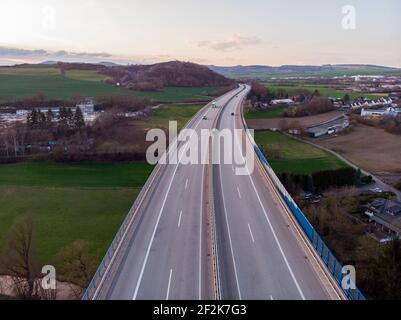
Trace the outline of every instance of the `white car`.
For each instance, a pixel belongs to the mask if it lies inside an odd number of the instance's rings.
[[[334,134],[336,132],[335,128],[331,128],[333,127],[329,128],[328,129],[327,133],[330,135]]]
[[[383,191],[383,190],[377,187],[370,190],[371,191],[375,193],[382,193]]]

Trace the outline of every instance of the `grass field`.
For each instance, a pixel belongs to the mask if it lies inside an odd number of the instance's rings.
[[[223,74],[227,77],[235,79],[239,79],[243,78],[247,79],[252,78],[257,78],[261,80],[265,80],[275,78],[283,78],[306,77],[321,77],[326,78],[347,76],[364,75],[376,75],[401,76],[401,70],[393,70],[389,71],[381,70],[365,70],[362,69],[358,70],[349,70],[327,71],[312,72],[292,73],[270,73],[265,71],[253,72],[242,73],[230,72],[226,72]]]
[[[88,241],[93,252],[99,252],[101,258],[116,233],[134,200],[151,171],[152,167],[144,163],[106,164],[93,164],[89,163],[73,164],[57,164],[48,162],[0,165],[0,248],[4,245],[9,228],[21,217],[25,215],[31,215],[34,222],[38,256],[45,263],[55,263],[55,258],[60,249],[78,239],[82,239]]]
[[[269,119],[279,117],[282,112],[289,107],[278,107],[276,108],[265,110],[252,110],[246,113],[245,118],[248,119]]]
[[[282,173],[284,172],[296,174],[309,174],[320,171],[325,170],[335,169],[348,166],[347,165],[334,156],[322,150],[302,142],[296,140],[277,132],[267,131],[255,131],[255,140],[257,143],[263,150],[272,167],[276,173]]]
[[[205,105],[201,104],[180,105],[172,104],[170,105],[164,105],[158,109],[154,110],[153,113],[149,119],[135,122],[147,129],[155,128],[168,129],[169,121],[177,121],[179,130]]]
[[[330,97],[343,98],[347,92],[339,90],[335,88],[331,87],[320,86],[306,85],[299,84],[299,85],[290,86],[268,85],[267,84],[267,88],[272,92],[276,92],[279,90],[283,90],[290,95],[294,95],[301,89],[310,91],[311,92],[318,90],[321,95],[324,96]],[[352,93],[348,93],[351,98],[357,98],[363,96],[372,99],[376,99],[383,95],[379,94],[370,94],[354,92],[350,92]]]
[[[167,102],[177,102],[188,101],[192,102],[199,101],[208,101],[213,99],[209,96],[221,88],[222,87],[209,86],[211,87],[204,87],[184,88],[168,87],[161,91],[149,92],[142,92],[136,91],[135,95],[151,99],[158,101]]]
[[[219,87],[179,88],[169,87],[159,91],[142,92],[116,87],[102,83],[107,77],[94,71],[80,70],[75,70],[67,71],[65,75],[61,75],[58,69],[53,66],[32,66],[22,67],[0,67],[0,102],[5,102],[17,98],[21,98],[35,95],[43,92],[48,99],[70,99],[76,95],[92,97],[96,98],[103,95],[120,94],[136,96],[163,102],[204,101],[213,99],[209,95],[221,88]]]
[[[108,76],[101,74],[93,70],[68,70],[70,71],[66,71],[65,77],[76,80],[91,81],[100,82],[105,80],[109,77]]]

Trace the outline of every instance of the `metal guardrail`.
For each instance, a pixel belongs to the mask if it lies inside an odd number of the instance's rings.
[[[358,288],[352,289],[344,289],[342,285],[343,275],[343,265],[339,262],[309,221],[280,181],[267,160],[263,153],[258,146],[253,138],[249,133],[247,125],[242,114],[242,121],[248,136],[254,148],[255,152],[279,193],[284,202],[296,220],[298,224],[325,265],[327,269],[333,277],[345,295],[349,300],[366,300],[364,296]]]

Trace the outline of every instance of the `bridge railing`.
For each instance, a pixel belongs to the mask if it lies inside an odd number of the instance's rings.
[[[364,296],[358,288],[354,284],[350,285],[350,284],[344,288],[343,283],[344,270],[342,264],[337,259],[314,228],[283,185],[271,167],[263,153],[249,133],[244,117],[241,117],[248,136],[254,148],[255,152],[279,193],[284,202],[296,220],[298,224],[306,236],[332,276],[345,295],[350,300],[365,300]]]

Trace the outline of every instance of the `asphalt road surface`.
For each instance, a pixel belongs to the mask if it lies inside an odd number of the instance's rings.
[[[311,266],[311,259],[306,259],[306,253],[292,229],[278,198],[269,186],[259,166],[255,165],[252,173],[248,175],[236,175],[234,171],[237,166],[228,164],[214,165],[214,191],[216,210],[216,223],[218,251],[221,279],[221,299],[329,299],[330,296],[325,284],[320,280],[321,275]],[[248,88],[226,106],[218,123],[218,129],[244,129],[240,112],[242,98],[247,92]],[[241,133],[234,135],[233,147],[245,152],[240,146],[240,139]]]
[[[96,293],[95,299],[210,299],[212,295],[213,276],[207,273],[206,249],[207,243],[205,227],[205,205],[207,200],[204,192],[205,164],[167,164],[162,166],[160,178],[156,180],[147,196],[143,206],[139,211],[118,254],[118,258],[114,262],[101,286]],[[200,129],[210,129],[221,108],[214,108],[209,104],[190,121],[187,128],[195,129],[200,138]],[[241,90],[237,89],[215,100],[220,107],[234,95]],[[178,146],[181,151],[185,144],[181,142]]]
[[[173,299],[215,299],[215,279],[219,278],[217,284],[220,299],[330,299],[324,279],[296,235],[277,198],[258,165],[251,175],[240,176],[236,175],[232,164],[213,165],[213,197],[215,209],[216,255],[210,254],[210,235],[207,231],[207,205],[208,199],[205,189],[207,165],[203,164],[177,164],[159,165],[159,174],[150,187],[127,233],[95,292],[93,299]],[[195,129],[200,137],[200,129],[210,129],[216,125],[218,129],[243,128],[240,113],[241,103],[250,88],[243,85],[215,100],[218,108],[207,105],[188,123],[187,128]],[[186,141],[172,144],[172,150],[188,150]],[[215,257],[217,267],[211,273],[210,258]],[[239,148],[239,135],[235,136],[234,148]]]

